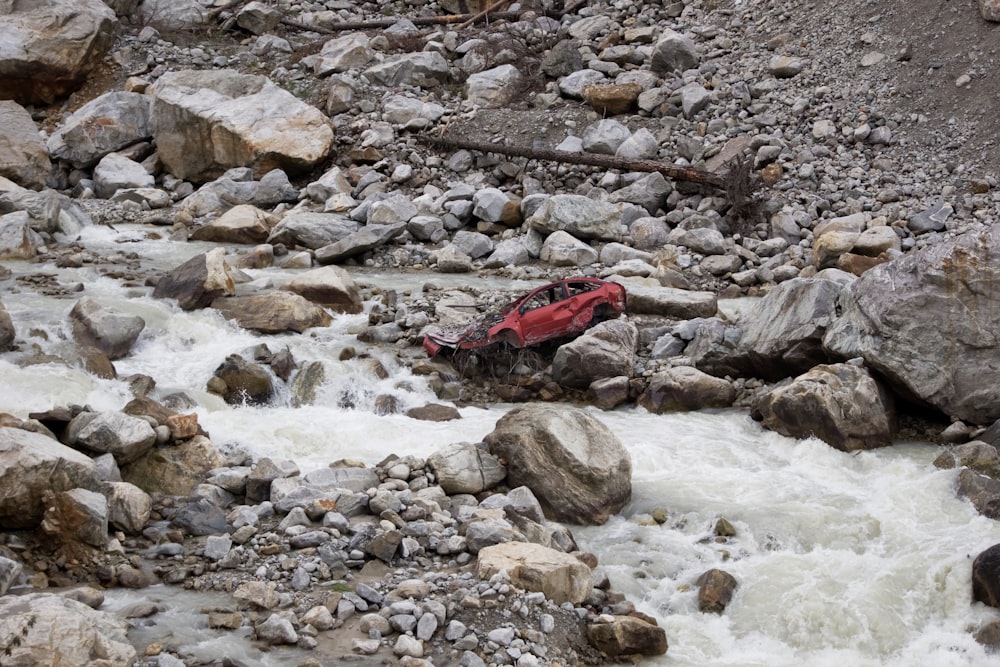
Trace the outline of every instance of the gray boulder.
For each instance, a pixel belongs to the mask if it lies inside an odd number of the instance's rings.
[[[715,293],[686,290],[668,287],[656,287],[623,280],[618,280],[626,287],[628,296],[628,312],[636,314],[658,315],[671,318],[684,320],[703,317],[713,317],[718,309],[718,301]],[[616,280],[616,276],[610,276],[609,280]]]
[[[650,58],[650,69],[654,72],[661,75],[667,75],[674,72],[687,70],[697,65],[700,58],[694,42],[689,38],[670,29],[664,29],[661,33],[660,39],[654,44]]]
[[[569,194],[553,195],[545,200],[526,221],[529,228],[548,234],[558,231],[564,231],[579,239],[597,239],[609,241],[618,241],[621,237],[621,205],[597,201],[581,195]]]
[[[844,283],[818,278],[796,278],[782,283],[768,293],[740,322],[743,332],[739,347],[739,355],[744,357],[746,371],[765,380],[774,381],[804,372],[818,364],[832,361],[823,344],[824,335],[838,317],[838,300],[845,287]]]
[[[374,58],[374,52],[370,45],[370,40],[364,33],[359,31],[340,37],[328,40],[323,46],[313,67],[315,75],[321,77],[336,73],[340,73],[367,65]]]
[[[0,100],[0,157],[0,175],[28,188],[39,189],[43,188],[51,171],[51,163],[48,152],[37,127],[28,112],[15,101]]]
[[[240,204],[230,209],[214,220],[194,230],[190,236],[191,240],[207,241],[219,243],[252,244],[264,243],[268,238],[276,222],[272,215],[254,206],[247,204]]]
[[[581,389],[587,389],[594,381],[614,377],[632,375],[639,332],[633,324],[623,319],[618,319],[598,324],[576,339],[562,346],[557,350],[552,363],[552,375],[554,380],[563,386]]]
[[[159,492],[171,495],[188,496],[208,475],[209,471],[221,467],[224,463],[224,459],[208,438],[199,435],[168,447],[153,447],[138,459],[123,466],[121,470],[122,479],[149,493]]]
[[[94,170],[94,178],[95,192],[99,198],[109,199],[116,194],[119,190],[152,187],[155,183],[155,179],[141,164],[122,155],[115,153],[110,153],[102,158]]]
[[[104,549],[108,541],[108,506],[106,498],[98,492],[78,488],[54,494],[51,498],[41,526],[43,531],[63,544],[70,545],[80,543]]]
[[[0,213],[23,212],[28,214],[32,228],[40,233],[62,234],[75,237],[82,228],[92,224],[90,217],[78,204],[68,197],[53,190],[48,189],[38,192],[22,189],[11,189],[0,192]]]
[[[574,524],[597,525],[605,523],[611,515],[619,511],[631,497],[631,463],[627,450],[607,427],[582,410],[561,406],[538,404],[515,408],[497,422],[496,429],[484,438],[493,454],[506,462],[509,486],[527,486],[534,494],[550,519]]]
[[[449,78],[449,68],[447,60],[437,51],[420,51],[422,52],[404,53],[388,57],[381,63],[365,70],[363,75],[370,80],[387,87],[396,87],[406,84],[428,88],[437,86],[447,82]]]
[[[58,492],[76,488],[96,489],[98,483],[95,463],[89,457],[64,445],[53,439],[42,434],[8,427],[0,427],[0,516],[0,527],[7,529],[22,529],[35,527],[42,519],[45,506],[43,495],[48,491]]]
[[[82,412],[68,423],[66,439],[68,443],[78,448],[99,454],[111,453],[119,465],[136,460],[152,448],[156,440],[156,432],[147,420],[118,412]]]
[[[120,615],[98,611],[81,602],[66,596],[50,593],[32,593],[24,595],[0,597],[0,637],[18,638],[18,642],[9,642],[5,649],[4,662],[13,665],[50,665],[54,664],[118,666],[131,665],[137,658],[136,650],[127,639],[129,622]]]
[[[130,92],[117,91],[104,94],[87,103],[70,115],[48,139],[47,144],[50,155],[54,158],[64,160],[79,168],[88,167],[96,163],[105,155],[150,138],[149,120],[150,102],[148,95]]]
[[[145,327],[145,321],[139,316],[116,313],[102,306],[90,297],[84,297],[78,301],[70,312],[70,318],[74,336],[79,344],[96,348],[113,360],[126,356]]]
[[[338,312],[355,314],[362,312],[362,302],[360,290],[346,270],[336,266],[327,266],[308,271],[297,276],[284,285],[284,289],[295,293],[315,303]]]
[[[447,446],[428,457],[427,464],[435,473],[439,485],[450,495],[463,493],[476,494],[494,487],[506,477],[506,468],[491,454],[486,449],[470,443],[456,443]]]
[[[266,242],[273,244],[283,244],[289,247],[300,245],[314,250],[338,242],[360,229],[360,223],[339,214],[302,211],[289,212],[272,230]]]
[[[867,366],[884,378],[896,391],[928,404],[949,415],[974,424],[988,424],[1000,418],[1000,349],[994,342],[1000,322],[1000,226],[995,225],[984,231],[973,233],[917,251],[866,271],[843,296],[843,314],[830,326],[823,340],[827,349],[843,358],[863,357]]]
[[[27,212],[19,211],[0,216],[0,259],[29,259],[37,255],[44,246],[44,239],[32,228],[32,221]]]
[[[386,244],[404,232],[406,228],[406,222],[399,222],[394,224],[368,225],[336,242],[322,247],[316,250],[315,255],[316,261],[321,264],[331,264],[374,249]]]
[[[81,87],[90,72],[98,66],[114,41],[118,22],[114,13],[102,0],[26,0],[15,2],[8,0],[0,8],[0,99],[11,99],[23,104],[49,104]]]
[[[587,266],[597,261],[599,256],[597,251],[584,242],[567,232],[559,230],[552,233],[547,236],[542,246],[539,256],[541,260],[555,266]]]
[[[298,99],[266,78],[225,70],[189,70],[166,73],[153,86],[150,126],[163,164],[175,177],[201,182],[216,178],[231,167],[248,166],[259,176],[275,168],[297,173],[307,171],[326,157],[333,143],[333,131],[330,122],[323,113]]]
[[[143,24],[153,26],[160,30],[188,30],[203,26],[209,19],[209,12],[205,5],[197,0],[142,0],[138,7],[138,14]]]
[[[108,520],[111,525],[129,535],[136,535],[140,533],[150,518],[152,507],[152,499],[146,492],[134,485],[126,482],[109,482],[105,486],[108,508]]]
[[[176,269],[161,278],[154,289],[153,296],[157,298],[175,298],[182,310],[192,310],[209,306],[217,297],[235,294],[235,284],[225,259],[225,248],[216,248],[202,255],[195,256]]]
[[[751,414],[770,429],[790,437],[801,438],[815,436],[837,449],[848,452],[891,445],[896,432],[896,419],[894,401],[891,394],[865,368],[851,364],[834,364],[817,366],[786,384],[777,386],[756,397]]]
[[[228,319],[235,320],[237,324],[243,328],[267,334],[274,334],[292,331],[300,333],[311,327],[327,327],[332,321],[332,317],[321,307],[300,295],[285,290],[270,293],[255,295],[221,297],[212,301],[211,307]]]
[[[514,65],[505,64],[488,70],[471,74],[466,81],[467,97],[470,102],[486,108],[499,108],[511,102],[524,89],[524,77]]]
[[[658,414],[669,412],[729,407],[733,404],[736,396],[735,389],[729,381],[715,377],[689,366],[678,366],[656,373],[651,377],[646,391],[640,396],[639,403],[649,411]]]

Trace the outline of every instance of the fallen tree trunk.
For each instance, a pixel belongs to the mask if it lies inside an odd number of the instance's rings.
[[[635,172],[656,172],[671,180],[687,182],[723,190],[730,205],[729,216],[738,223],[737,229],[746,235],[760,219],[762,198],[758,193],[761,181],[752,171],[750,161],[740,156],[731,161],[728,171],[724,174],[653,160],[635,160],[600,154],[581,152],[571,152],[548,149],[538,149],[525,146],[511,146],[466,140],[420,135],[418,140],[431,146],[448,149],[461,149],[488,152],[509,156]]]
[[[722,189],[727,188],[727,181],[724,176],[708,171],[651,160],[636,160],[601,154],[582,152],[571,152],[549,149],[540,149],[523,146],[511,146],[466,140],[437,137],[426,135],[419,138],[421,142],[440,148],[473,150],[510,156],[580,165],[593,166],[635,172],[657,172],[670,179],[690,182]]]
[[[286,19],[279,21],[283,25],[305,31],[310,31],[325,34],[335,34],[339,32],[354,30],[384,29],[394,26],[400,19],[406,19],[418,26],[461,24],[458,28],[464,28],[476,22],[483,20],[519,20],[526,12],[518,11],[494,12],[491,7],[485,11],[474,14],[467,14],[445,15],[425,17],[408,17],[402,16],[397,18],[366,21],[343,22],[329,27],[309,25]],[[581,0],[562,10],[556,11],[545,11],[544,15],[557,20],[587,4],[588,0]],[[502,4],[498,2],[495,6]]]

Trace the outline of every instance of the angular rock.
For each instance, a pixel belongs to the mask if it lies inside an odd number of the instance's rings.
[[[815,436],[837,449],[849,452],[891,445],[896,432],[896,418],[893,398],[866,369],[848,363],[817,366],[786,384],[777,386],[756,397],[751,415],[770,429],[790,437],[801,438]]]
[[[4,662],[13,665],[49,665],[56,663],[67,665],[131,665],[137,658],[136,650],[129,642],[127,636],[129,622],[117,614],[98,611],[81,602],[62,595],[50,593],[31,593],[24,595],[0,597],[0,636],[8,638],[18,637],[18,642],[11,642],[5,647]]]
[[[553,196],[545,200],[542,204],[526,221],[530,228],[547,234],[559,231],[564,231],[579,239],[597,239],[609,241],[618,241],[621,237],[621,206],[593,200],[581,195],[564,194]]]
[[[327,266],[311,270],[301,274],[286,283],[283,289],[293,292],[315,303],[338,312],[354,314],[362,312],[362,302],[360,290],[346,270],[336,266]]]
[[[554,380],[563,386],[581,389],[588,388],[594,381],[619,376],[630,376],[633,371],[634,361],[638,340],[638,331],[633,324],[625,320],[613,320],[598,324],[573,341],[562,346],[557,350],[552,363],[552,375]]]
[[[337,242],[358,231],[360,224],[337,213],[322,213],[303,211],[294,211],[287,214],[272,230],[266,241],[271,244],[283,244],[289,247],[302,246],[312,249],[317,249]],[[308,187],[312,188],[317,183],[313,183]],[[326,187],[322,192],[329,192]]]
[[[99,65],[114,41],[117,23],[115,13],[101,0],[33,0],[24,2],[6,2],[0,15],[0,42],[4,47],[0,52],[0,99],[9,99],[25,105],[49,104],[81,87],[90,72]]]
[[[506,477],[506,468],[491,454],[486,449],[470,443],[456,443],[447,446],[428,457],[427,464],[435,473],[438,483],[447,494],[451,495],[463,493],[476,494],[494,487]]]
[[[158,147],[158,153],[167,170],[179,178],[201,182],[216,178],[231,167],[251,167],[256,175],[262,175],[275,168],[297,173],[307,171],[326,157],[333,143],[333,131],[329,120],[318,110],[306,104],[264,77],[242,74],[227,70],[187,70],[164,74],[153,87],[150,126]]]
[[[107,497],[108,511],[107,519],[111,525],[129,535],[137,535],[142,531],[150,517],[152,509],[152,499],[147,493],[135,485],[125,482],[110,482],[105,487],[105,492]]]
[[[602,620],[587,625],[587,638],[592,645],[613,659],[617,657],[627,659],[631,656],[640,655],[648,656],[665,654],[669,650],[665,631],[657,625],[640,618],[629,616],[617,616],[609,621]]]
[[[1000,453],[995,446],[981,441],[973,441],[949,448],[935,459],[933,463],[938,468],[949,469],[960,467],[966,467],[978,473],[1000,480]]]
[[[315,260],[321,264],[331,264],[371,250],[386,244],[404,232],[406,228],[405,221],[392,224],[384,224],[368,225],[331,244],[318,248],[315,253]]]
[[[498,67],[472,74],[468,78],[466,83],[467,97],[470,102],[486,108],[499,108],[511,102],[522,90],[524,86],[524,77],[514,65],[505,64]]]
[[[718,308],[716,294],[709,292],[692,291],[667,287],[652,287],[627,281],[621,281],[626,286],[628,297],[628,313],[658,315],[674,319],[683,320],[714,316]],[[615,280],[614,275],[608,279]]]
[[[235,354],[230,356],[214,371],[214,378],[221,379],[223,383],[222,394],[225,401],[230,404],[239,405],[244,404],[259,405],[266,404],[274,395],[274,383],[271,374],[258,364],[247,361],[240,356]]]
[[[0,157],[0,175],[28,188],[39,189],[44,188],[52,167],[48,151],[35,124],[30,115],[22,106],[12,101],[0,100]]]
[[[730,573],[717,569],[712,569],[700,575],[696,583],[699,588],[698,596],[699,610],[703,613],[714,613],[721,614],[731,600],[739,582]]]
[[[97,492],[78,488],[54,494],[46,510],[41,527],[44,532],[64,544],[83,543],[95,547],[102,548],[106,546],[109,535],[108,530],[107,501],[103,495]]]
[[[579,409],[539,404],[515,408],[497,422],[496,428],[485,439],[492,453],[507,464],[509,486],[527,486],[535,494],[549,518],[573,524],[601,525],[631,498],[631,463],[628,453],[613,433],[603,424]]]
[[[556,550],[525,542],[508,542],[483,548],[479,551],[476,574],[481,579],[487,580],[495,574],[506,571],[513,585],[528,591],[542,592],[550,600],[558,604],[569,602],[575,605],[582,603],[591,590],[591,569],[573,556]]]
[[[914,252],[866,271],[851,287],[842,300],[843,314],[826,330],[824,345],[842,358],[860,357],[897,391],[972,424],[990,424],[1000,416],[1000,349],[994,343],[1000,315],[996,300],[1000,294],[1000,226],[994,225],[985,231],[973,233]]]
[[[324,309],[298,294],[282,291],[257,295],[221,297],[212,301],[211,307],[228,319],[235,320],[237,324],[243,328],[266,334],[273,334],[291,331],[301,333],[311,327],[326,327],[332,322],[332,318]]]
[[[729,381],[714,377],[689,366],[677,366],[653,375],[645,392],[640,396],[639,403],[649,411],[658,414],[676,411],[686,411],[728,407],[732,405],[736,397],[735,389]]]
[[[654,44],[650,59],[650,69],[657,74],[666,75],[674,72],[687,70],[697,65],[700,58],[695,45],[691,39],[670,29],[664,29],[658,41]]]
[[[60,492],[76,488],[96,489],[98,485],[96,467],[91,458],[62,444],[51,438],[41,434],[8,427],[0,427],[0,525],[5,529],[22,529],[35,527],[42,518],[45,507],[43,497],[46,492]]]
[[[137,460],[121,467],[122,479],[149,493],[159,492],[170,495],[187,496],[208,476],[209,471],[221,467],[224,463],[224,459],[207,437],[199,435],[170,447],[155,447]]]
[[[98,349],[112,360],[123,358],[129,354],[133,345],[145,327],[145,322],[142,317],[117,313],[105,308],[90,297],[82,297],[70,312],[73,334],[79,344]]]
[[[154,298],[174,298],[178,300],[178,305],[184,310],[191,310],[208,306],[218,297],[235,294],[235,283],[230,273],[229,267],[225,259],[226,249],[216,248],[202,255],[195,256],[176,269],[161,278],[154,289],[153,294]]]
[[[44,247],[44,240],[32,227],[32,221],[28,213],[21,211],[0,216],[0,259],[29,259],[37,255],[40,249]]]
[[[67,441],[76,447],[100,454],[111,453],[119,465],[136,460],[151,449],[156,439],[155,431],[145,419],[113,411],[111,412],[82,412],[71,420],[67,428]]]
[[[598,260],[598,252],[585,243],[569,233],[561,230],[549,234],[543,243],[539,258],[543,261],[555,266],[586,266],[592,264]]]
[[[109,199],[122,189],[149,188],[155,184],[155,179],[141,164],[119,154],[111,153],[102,158],[94,170],[94,178],[95,192],[99,198]]]
[[[424,51],[412,53],[405,53],[387,57],[383,62],[364,71],[364,76],[377,83],[387,87],[395,87],[406,84],[428,88],[440,85],[447,82],[449,78],[449,70],[448,63],[441,54],[436,51]]]
[[[130,92],[116,91],[103,94],[87,103],[70,115],[48,139],[47,146],[52,158],[65,160],[77,168],[92,166],[109,154],[151,137],[149,126],[150,100],[147,95]]]
[[[228,210],[215,220],[194,230],[190,236],[191,240],[206,241],[219,243],[256,244],[264,243],[268,238],[272,229],[276,224],[275,218],[268,213],[252,205],[240,204]]]

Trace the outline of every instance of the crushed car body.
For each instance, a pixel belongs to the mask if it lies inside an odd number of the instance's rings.
[[[425,335],[423,346],[432,358],[444,349],[474,349],[498,343],[505,343],[518,348],[527,347],[551,340],[581,333],[598,322],[615,318],[626,312],[626,289],[619,284],[594,278],[579,277],[564,279],[538,287],[510,303],[501,310],[459,327]]]

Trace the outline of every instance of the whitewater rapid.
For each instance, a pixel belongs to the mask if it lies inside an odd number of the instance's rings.
[[[957,471],[940,470],[931,465],[940,448],[926,443],[901,443],[880,450],[846,454],[813,439],[795,440],[765,431],[742,411],[654,415],[634,407],[610,412],[592,411],[625,445],[633,460],[633,498],[606,526],[572,529],[582,549],[596,553],[614,586],[666,629],[669,653],[643,664],[677,667],[769,666],[974,667],[998,662],[971,637],[975,628],[1000,617],[1000,612],[971,601],[971,563],[979,552],[1000,541],[1000,524],[980,516],[954,493]],[[66,315],[83,293],[118,311],[141,315],[148,323],[130,356],[115,363],[121,378],[140,372],[156,379],[155,398],[184,391],[196,404],[197,417],[218,447],[237,446],[256,455],[293,459],[305,472],[344,457],[374,463],[391,454],[426,456],[451,442],[480,442],[509,407],[461,408],[462,420],[436,423],[374,412],[376,396],[391,394],[403,409],[438,401],[423,378],[412,375],[400,357],[420,350],[369,349],[356,338],[367,322],[365,315],[337,316],[331,328],[265,338],[242,330],[213,311],[181,312],[172,302],[150,299],[147,288],[124,287],[89,267],[65,270],[46,267],[66,285],[77,281],[85,288],[77,295],[44,298],[32,290],[9,290],[2,296],[20,337],[43,353],[58,353],[72,345]],[[243,353],[263,342],[275,352],[287,346],[298,361],[321,361],[328,375],[314,405],[294,408],[286,396],[272,407],[232,407],[204,389],[215,368],[230,354]],[[94,410],[118,410],[131,398],[127,380],[101,380],[57,361],[20,365],[10,353],[0,360],[0,410],[20,417],[66,404],[90,405]],[[723,615],[698,612],[696,578],[711,568],[725,569],[740,583]],[[171,268],[199,250],[198,245],[129,243],[150,261]],[[285,665],[279,651],[241,656],[247,664]],[[122,237],[103,229],[91,232],[90,244],[106,242],[111,252]],[[717,542],[713,528],[720,517],[736,527],[736,537]],[[18,274],[40,271],[37,265],[5,263]],[[177,607],[199,603],[161,589]],[[113,592],[109,604],[126,605],[129,593]],[[663,525],[650,520],[655,509],[667,513]],[[381,380],[371,369],[376,361],[389,372]],[[363,353],[341,362],[345,346]],[[393,276],[368,276],[391,286]],[[271,280],[266,271],[253,280]]]

